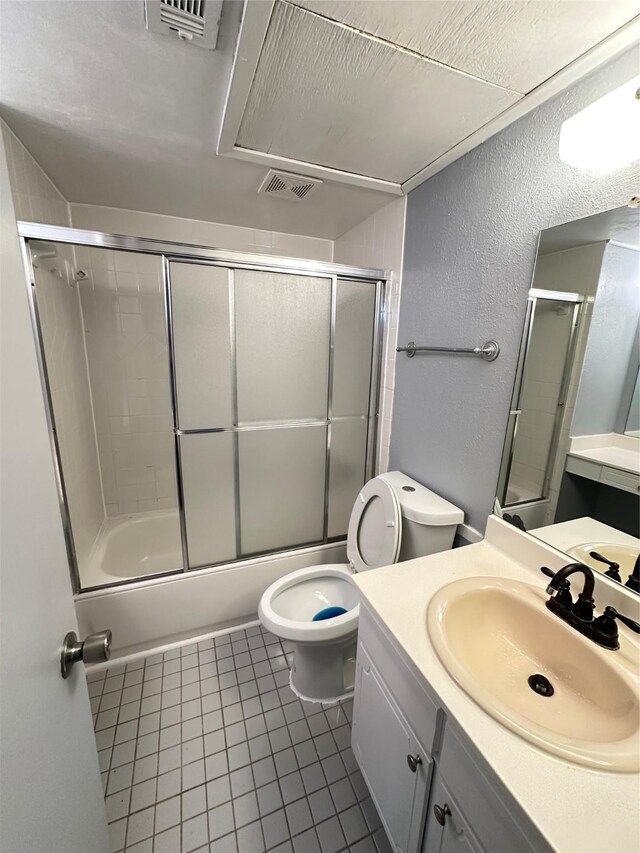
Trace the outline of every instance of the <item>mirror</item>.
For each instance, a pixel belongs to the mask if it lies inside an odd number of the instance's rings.
[[[629,435],[640,439],[640,368],[637,373],[628,414],[625,427],[625,435]]]
[[[541,232],[520,350],[497,488],[496,512],[504,518],[635,592],[639,592],[638,561],[640,546],[640,208],[622,207]]]

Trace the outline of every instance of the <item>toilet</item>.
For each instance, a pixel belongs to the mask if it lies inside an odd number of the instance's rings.
[[[297,696],[308,701],[332,702],[347,696],[353,691],[359,607],[359,594],[351,579],[352,574],[451,549],[457,526],[464,521],[463,511],[412,479],[397,471],[379,475],[366,483],[356,498],[349,522],[347,542],[348,564],[319,565],[294,571],[271,584],[262,595],[259,606],[259,618],[264,627],[282,639],[295,645],[289,683]]]

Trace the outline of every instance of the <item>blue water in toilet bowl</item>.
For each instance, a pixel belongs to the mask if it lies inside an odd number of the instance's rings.
[[[312,621],[320,621],[325,620],[339,616],[344,614],[348,611],[344,608],[339,606],[331,606],[321,610],[313,616]]]

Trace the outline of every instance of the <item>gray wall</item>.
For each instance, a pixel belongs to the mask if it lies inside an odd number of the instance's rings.
[[[640,255],[637,251],[610,243],[605,250],[585,355],[571,431],[572,437],[624,431],[635,379],[638,369],[637,331],[640,314]]]
[[[624,204],[638,190],[639,164],[598,178],[567,166],[557,158],[560,122],[637,74],[638,52],[634,48],[483,144],[413,191],[408,198],[404,266],[398,343],[413,339],[419,344],[472,346],[494,337],[501,345],[501,356],[493,363],[452,355],[427,355],[398,359],[390,459],[390,468],[402,470],[463,508],[467,523],[482,531],[492,508],[525,309],[539,230]]]

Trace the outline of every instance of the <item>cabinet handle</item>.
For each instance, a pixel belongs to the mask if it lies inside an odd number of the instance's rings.
[[[409,754],[407,757],[407,762],[410,769],[412,773],[416,773],[418,766],[423,764],[422,760],[419,754],[413,756]]]
[[[445,803],[444,807],[440,807],[440,806],[436,804],[433,809],[435,817],[437,821],[441,826],[445,826],[446,817],[451,815],[451,811],[447,803]]]

